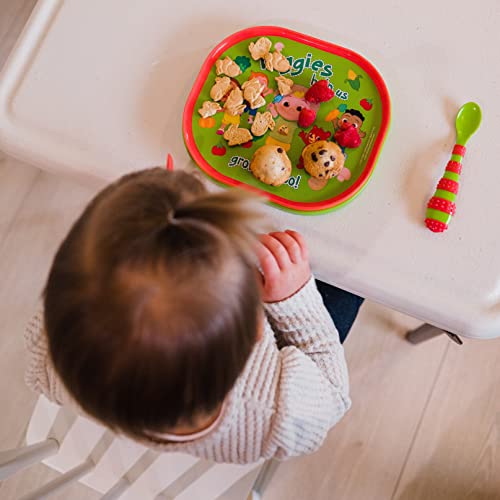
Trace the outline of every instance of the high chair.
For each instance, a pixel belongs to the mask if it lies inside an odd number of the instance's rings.
[[[237,500],[246,498],[255,482],[251,498],[259,497],[266,479],[273,468],[272,464],[262,468],[262,462],[248,465],[220,464],[181,453],[163,453],[150,449],[127,438],[113,434],[110,430],[86,418],[76,414],[73,410],[49,402],[44,396],[40,396],[31,417],[26,434],[26,447],[0,452],[0,481],[35,463],[41,462],[62,474],[58,478],[24,495],[21,500],[36,500],[48,498],[52,494],[77,481],[102,494],[102,500],[120,499],[125,500],[149,499],[162,500]]]

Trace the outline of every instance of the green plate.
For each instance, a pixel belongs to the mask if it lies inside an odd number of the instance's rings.
[[[366,59],[352,51],[284,28],[274,27],[254,27],[235,33],[219,44],[210,54],[202,67],[186,104],[183,120],[184,139],[189,152],[199,167],[212,178],[226,185],[245,187],[264,195],[271,203],[294,212],[313,214],[337,208],[354,198],[366,184],[373,171],[390,124],[390,98],[385,84],[379,73]],[[261,112],[273,107],[278,113],[275,129],[241,146],[229,147],[221,134],[232,122],[250,130],[252,117],[249,109],[236,118],[221,111],[206,119],[201,118],[197,110],[210,98],[210,90],[215,82],[215,61],[228,55],[242,68],[242,74],[233,79],[240,85],[252,77],[258,77],[267,84],[263,94],[267,105],[260,108]],[[264,35],[273,42],[272,52],[278,48],[291,64],[291,70],[281,74],[294,81],[292,105],[300,104],[306,89],[319,80],[327,80],[335,92],[333,99],[320,105],[315,123],[307,129],[300,128],[295,120],[290,120],[284,107],[286,97],[282,98],[278,93],[275,78],[280,73],[267,71],[261,61],[254,61],[248,51],[248,44]],[[317,139],[333,140],[334,133],[343,119],[354,121],[360,124],[361,145],[355,149],[346,149],[345,167],[338,178],[331,179],[323,187],[313,180],[300,165],[301,151],[311,141]],[[248,171],[253,152],[267,142],[283,144],[293,165],[292,175],[285,185],[274,187],[261,183]]]

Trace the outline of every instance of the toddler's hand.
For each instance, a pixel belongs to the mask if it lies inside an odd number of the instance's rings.
[[[308,257],[308,250],[305,241],[301,235],[294,231],[288,230],[284,232],[275,232],[260,236],[260,243],[257,249],[257,253],[263,277],[263,301],[269,303],[281,301],[293,295],[305,285],[311,276],[311,272]]]

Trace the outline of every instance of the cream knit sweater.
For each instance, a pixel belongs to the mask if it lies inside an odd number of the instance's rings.
[[[281,302],[265,305],[266,318],[263,338],[257,343],[240,377],[226,398],[222,416],[213,430],[205,436],[189,442],[162,444],[151,441],[146,445],[165,451],[187,453],[217,462],[250,463],[263,458],[283,459],[313,452],[321,446],[330,428],[338,422],[350,407],[348,375],[343,350],[335,328],[312,278],[295,296]],[[41,310],[29,324],[25,335],[29,359],[26,381],[30,388],[43,394],[52,401],[62,404],[74,404],[55,372],[49,358],[47,341],[43,326],[43,314]]]

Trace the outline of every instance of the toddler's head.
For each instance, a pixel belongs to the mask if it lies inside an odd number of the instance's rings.
[[[240,374],[257,339],[260,301],[260,291],[253,255],[256,214],[236,191],[209,195],[196,177],[182,172],[170,172],[157,168],[125,176],[99,193],[76,222],[59,248],[50,271],[45,292],[45,322],[52,362],[61,379],[70,393],[86,412],[114,429],[139,438],[171,430],[179,425],[189,425],[198,415],[209,415],[219,407]]]

